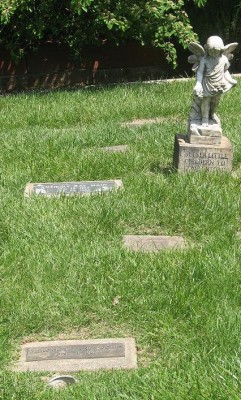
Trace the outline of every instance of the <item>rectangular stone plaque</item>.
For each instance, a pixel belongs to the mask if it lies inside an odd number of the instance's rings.
[[[54,341],[34,342],[21,345],[21,354],[19,362],[12,367],[16,371],[37,371],[74,372],[85,370],[91,370],[125,368],[137,368],[135,339],[131,338],[111,338],[109,339],[77,340]]]
[[[101,344],[77,345],[73,345],[49,347],[38,347],[34,348],[32,347],[26,348],[26,362],[35,361],[51,360],[66,359],[85,359],[98,358],[121,357],[125,357],[125,347],[123,343],[99,343]]]
[[[186,244],[184,238],[179,236],[163,236],[141,235],[126,235],[123,237],[124,245],[131,250],[135,251],[150,252],[158,252],[164,249],[182,249],[186,247]]]
[[[42,196],[55,196],[64,195],[68,196],[75,195],[87,195],[107,192],[122,187],[122,180],[108,180],[106,181],[91,181],[69,182],[41,183],[29,183],[25,188],[25,196],[35,195]]]
[[[232,169],[233,152],[231,144],[227,138],[223,136],[220,144],[213,144],[213,145],[193,143],[189,143],[186,135],[176,135],[175,139],[174,152],[174,156],[173,163],[178,172],[183,172],[204,170],[217,171],[226,171],[230,172]]]
[[[120,153],[128,151],[129,147],[128,145],[114,145],[116,146],[104,147],[100,148],[104,151],[112,153]]]

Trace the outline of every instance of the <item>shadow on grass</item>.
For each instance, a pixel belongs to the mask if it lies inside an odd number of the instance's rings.
[[[155,161],[157,162],[153,162],[150,166],[150,171],[153,173],[157,174],[161,174],[165,176],[168,176],[173,174],[177,172],[174,166],[173,165],[161,166],[159,161]]]
[[[68,93],[81,91],[90,92],[104,91],[108,90],[112,90],[118,87],[140,86],[146,81],[136,81],[132,82],[125,81],[121,82],[107,83],[100,84],[86,85],[82,86],[80,85],[70,87],[66,86],[54,88],[43,88],[39,87],[37,88],[13,90],[8,92],[4,92],[0,94],[0,97],[7,97],[13,95],[32,95],[36,96],[36,95],[40,96],[45,95],[51,93],[61,93],[65,92]]]

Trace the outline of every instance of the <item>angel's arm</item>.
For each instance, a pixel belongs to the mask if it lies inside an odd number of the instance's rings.
[[[203,76],[204,78],[205,64],[205,59],[202,57],[200,61],[198,69],[196,75],[196,82],[198,82],[202,84]]]
[[[205,67],[205,62],[204,58],[201,58],[200,62],[196,75],[196,83],[194,89],[194,94],[198,97],[202,98],[203,96],[203,88],[202,83],[204,75]]]

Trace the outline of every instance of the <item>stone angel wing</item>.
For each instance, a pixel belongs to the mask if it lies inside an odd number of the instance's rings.
[[[236,48],[238,45],[238,43],[236,42],[232,43],[231,43],[225,46],[224,45],[223,53],[227,58],[229,61],[233,59],[233,54],[231,54]],[[225,73],[225,77],[228,82],[232,85],[236,85],[237,83],[237,81],[231,77],[231,76],[228,70],[226,70]]]
[[[192,55],[188,57],[188,62],[192,64],[194,64],[192,68],[192,70],[196,72],[196,71],[198,68],[200,60],[205,54],[205,50],[204,49],[201,45],[196,42],[190,42],[188,45],[189,50],[193,53]]]
[[[231,60],[233,58],[233,54],[231,54],[236,48],[238,45],[238,43],[236,42],[232,43],[231,43],[225,46],[224,47],[223,54],[229,59],[227,60]]]

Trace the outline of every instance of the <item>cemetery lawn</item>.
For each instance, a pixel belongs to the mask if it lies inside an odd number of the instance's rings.
[[[191,399],[226,400],[241,399],[241,239],[237,234],[241,229],[241,203],[240,199],[241,163],[240,107],[241,81],[237,87],[223,96],[219,109],[224,135],[232,141],[234,152],[233,173],[195,172],[182,175],[171,170],[175,133],[185,133],[194,81],[173,82],[125,85],[83,90],[20,94],[0,97],[0,248],[1,252],[0,275],[1,283],[0,306],[0,398],[6,400],[82,399],[87,400],[141,399],[186,400]],[[53,373],[11,373],[10,363],[18,360],[20,344],[38,340],[134,337],[137,345],[138,370],[128,370],[77,373],[78,384],[58,392],[49,389],[44,380]],[[39,196],[23,197],[25,185],[30,182],[58,182],[121,179],[125,188],[108,194],[80,197],[43,198]],[[184,237],[188,245],[186,250],[168,250],[157,253],[132,252],[123,247],[123,234],[179,235]],[[100,147],[122,145],[129,145],[129,151],[121,153],[106,153]],[[139,126],[127,126],[123,124],[134,120],[160,118],[158,123]]]

